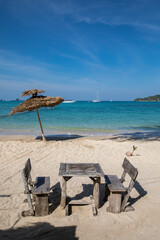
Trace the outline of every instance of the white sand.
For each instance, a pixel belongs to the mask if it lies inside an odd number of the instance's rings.
[[[126,141],[118,141],[105,138],[104,139],[88,138],[80,138],[69,140],[50,141],[44,142],[22,137],[17,138],[8,136],[4,138],[0,138],[0,227],[0,239],[88,239],[124,239],[122,240],[142,239],[148,240],[155,239],[160,239],[160,141],[151,139]],[[92,214],[91,206],[75,206],[71,216],[66,217],[64,211],[59,207],[60,189],[59,187],[60,177],[58,177],[60,162],[92,162],[100,164],[105,174],[116,174],[120,177],[122,173],[122,163],[125,156],[125,152],[132,150],[133,145],[138,146],[134,156],[128,158],[134,166],[138,168],[139,172],[137,180],[140,185],[140,195],[134,187],[131,196],[135,201],[133,205],[136,211],[130,212],[125,212],[118,214],[114,214],[106,212],[107,202],[103,202],[104,192],[104,179],[102,179],[101,196],[101,207],[98,212],[98,216],[93,217]],[[25,198],[21,172],[28,157],[31,159],[32,167],[32,176],[33,180],[37,176],[50,176],[52,186],[56,185],[52,195],[54,201],[53,208],[57,208],[48,216],[42,217],[21,217],[21,212],[28,209],[28,204],[23,202]],[[72,197],[84,191],[81,195],[84,197],[89,196],[92,182],[89,178],[72,178],[68,183],[68,195]]]

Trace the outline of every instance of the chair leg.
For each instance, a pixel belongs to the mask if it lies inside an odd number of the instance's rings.
[[[135,210],[133,206],[127,206],[126,208],[125,206],[124,212],[134,211]]]
[[[49,214],[49,207],[48,198],[48,194],[40,194],[42,195],[38,195],[36,196],[35,209],[35,216],[44,216]]]
[[[71,207],[69,203],[68,203],[65,208],[65,215],[67,216],[71,215],[70,214]]]
[[[120,192],[111,192],[111,194],[110,194],[108,199],[109,201],[109,207],[106,208],[107,212],[118,213],[122,212],[121,211],[121,201],[122,193]]]
[[[34,213],[30,213],[32,212],[29,210],[27,211],[22,211],[21,216],[23,217],[30,216],[34,216]]]
[[[135,182],[136,181],[131,179],[131,181],[128,188],[126,195],[125,195],[123,200],[122,203],[121,207],[121,211],[125,211],[126,205],[128,201],[130,194]]]

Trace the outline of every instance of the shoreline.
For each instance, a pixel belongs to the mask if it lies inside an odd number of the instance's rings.
[[[136,131],[120,132],[105,134],[93,134],[91,135],[87,134],[83,134],[79,132],[77,133],[69,133],[59,132],[55,132],[55,134],[50,134],[49,130],[47,135],[47,130],[45,136],[45,137],[47,141],[58,140],[69,140],[81,138],[89,139],[106,140],[104,139],[117,140],[146,140],[159,141],[160,139],[160,131]],[[14,133],[11,131],[10,133],[4,134],[0,133],[0,141],[6,141],[15,140],[15,141],[19,140],[36,141],[41,141],[42,137],[40,131],[37,131],[36,134],[30,131],[30,133],[25,135],[24,131],[14,131]]]

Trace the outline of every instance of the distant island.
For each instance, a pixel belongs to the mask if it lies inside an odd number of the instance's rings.
[[[151,96],[143,98],[137,98],[133,101],[160,101],[160,95],[153,95],[155,96]]]

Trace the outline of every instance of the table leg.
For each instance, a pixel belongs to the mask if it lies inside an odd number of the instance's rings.
[[[94,177],[94,183],[93,192],[93,196],[95,203],[95,207],[98,208],[100,207],[100,186],[101,178],[100,177],[96,177],[95,179]]]
[[[66,206],[66,195],[67,185],[67,181],[64,176],[63,178],[62,176],[61,185],[61,203],[60,204],[62,209],[64,209]]]

